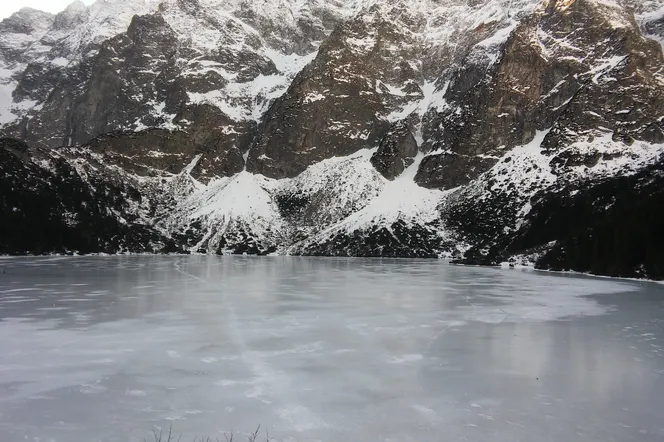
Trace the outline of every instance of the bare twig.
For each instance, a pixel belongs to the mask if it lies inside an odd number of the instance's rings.
[[[152,431],[154,438],[154,442],[181,442],[182,434],[176,437],[173,432],[172,426],[168,429],[168,433],[165,433],[163,429],[159,428],[159,429],[153,428]],[[195,437],[192,442],[222,442],[222,439],[218,438],[214,439],[208,436],[209,437]],[[258,440],[261,426],[259,425],[254,432],[248,435],[248,442],[257,442]],[[234,442],[235,433],[233,429],[230,433],[224,433],[224,442]],[[271,442],[272,440],[267,430],[265,432],[266,442]],[[143,442],[147,442],[147,439],[143,439]]]
[[[250,442],[256,442],[257,440],[260,428],[260,425],[259,425],[253,434],[250,435],[248,439],[249,441]]]
[[[234,434],[233,430],[231,430],[230,437],[229,436],[229,435],[225,433],[224,436],[226,440],[226,442],[233,442]]]

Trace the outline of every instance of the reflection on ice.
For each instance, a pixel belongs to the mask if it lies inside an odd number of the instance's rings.
[[[30,440],[78,441],[142,441],[154,427],[172,427],[191,438],[204,434],[216,437],[232,429],[250,430],[260,423],[278,440],[442,440],[575,440],[662,440],[664,424],[654,411],[664,407],[664,287],[655,284],[507,270],[454,267],[435,261],[274,258],[161,257],[110,257],[106,258],[29,258],[0,260],[5,272],[0,278],[0,426],[3,442]]]

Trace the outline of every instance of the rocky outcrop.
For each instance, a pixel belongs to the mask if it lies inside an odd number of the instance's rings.
[[[467,61],[451,81],[445,96],[448,103],[446,110],[430,120],[429,126],[434,127],[430,148],[435,154],[424,159],[416,180],[425,187],[450,188],[467,184],[489,169],[508,151],[516,146],[527,144],[535,138],[537,132],[551,129],[544,141],[544,149],[561,150],[575,141],[608,131],[628,145],[631,139],[661,142],[662,125],[653,115],[662,115],[661,76],[662,54],[659,45],[643,36],[633,16],[628,10],[593,0],[560,1],[550,0],[543,9],[517,27],[495,62],[469,54]]]
[[[386,133],[377,150],[371,158],[371,162],[376,169],[387,179],[392,180],[401,175],[406,168],[413,164],[415,156],[418,154],[418,147],[417,142],[406,124],[402,122],[396,124]]]
[[[214,177],[235,175],[244,169],[243,153],[236,146],[243,145],[251,134],[248,127],[244,133],[234,133],[228,137],[221,131],[214,130],[208,131],[198,127],[189,132],[182,130],[147,129],[139,132],[128,131],[111,133],[95,138],[84,146],[92,151],[103,155],[105,163],[115,165],[130,173],[146,176],[159,176],[164,173],[177,174],[187,167],[195,158],[200,157],[191,173],[194,178],[206,182]],[[209,109],[213,117],[224,122],[228,120],[214,109]],[[196,108],[195,111],[199,112],[204,109]]]
[[[436,223],[413,226],[401,220],[386,226],[373,226],[366,229],[355,230],[351,233],[345,232],[340,232],[322,242],[313,242],[308,244],[297,253],[305,256],[328,256],[361,257],[412,258],[438,258],[443,251],[449,250],[454,246],[444,241],[440,234],[440,225]]]
[[[400,0],[387,2],[367,2],[354,18],[337,27],[321,46],[315,60],[297,76],[286,93],[268,109],[259,128],[258,136],[250,151],[247,170],[275,178],[294,177],[319,161],[337,156],[345,156],[366,148],[376,148],[392,124],[405,119],[413,133],[417,132],[423,115],[435,102],[449,74],[473,46],[507,26],[510,20],[503,10],[519,15],[532,8],[532,1],[501,1],[501,7],[492,11],[491,20],[486,19],[486,11],[497,6],[488,1],[472,2],[454,0],[444,3],[426,0]],[[470,30],[464,28],[478,22],[487,22]]]
[[[410,113],[406,111],[414,103],[424,99],[423,83],[424,74],[431,75],[430,59],[425,58],[428,51],[426,32],[428,24],[425,13],[404,2],[377,3],[361,11],[358,16],[338,27],[321,46],[315,60],[298,75],[287,92],[268,110],[259,129],[259,134],[250,152],[248,170],[276,178],[294,177],[311,165],[334,156],[345,156],[366,148],[375,148],[403,113],[404,120]],[[441,59],[446,51],[440,51],[436,58]]]
[[[664,219],[664,213],[661,209],[664,196],[664,163],[658,162],[633,175],[615,178],[580,185],[570,184],[552,191],[542,192],[535,196],[532,209],[517,232],[508,236],[498,233],[494,236],[485,237],[483,242],[469,251],[462,262],[495,265],[504,262],[519,264],[534,261],[537,268],[552,270],[570,270],[608,276],[664,279],[664,257],[662,239],[659,229]]]
[[[19,61],[9,67],[14,70],[10,82],[13,103],[0,120],[1,133],[41,147],[81,146],[101,137],[121,146],[128,144],[145,152],[160,151],[164,139],[176,140],[189,151],[204,155],[198,166],[204,179],[235,174],[244,168],[244,154],[249,146],[256,122],[272,99],[285,90],[289,81],[345,13],[338,5],[273,5],[269,3],[255,6],[242,1],[229,2],[222,8],[214,1],[167,0],[158,5],[154,2],[109,0],[88,7],[78,2],[56,16],[34,17],[37,11],[20,13],[2,23],[7,34],[16,30],[28,32],[25,23],[36,23],[30,31],[37,41],[40,37],[44,53],[37,54],[12,42],[0,50],[7,60],[11,56]],[[161,133],[157,145],[151,144],[155,133]],[[182,155],[182,162],[193,160],[193,156]],[[103,149],[107,152],[112,148],[107,141]]]
[[[143,253],[172,252],[181,250],[174,242],[143,221],[145,217],[135,208],[145,206],[141,192],[126,181],[115,182],[107,177],[83,176],[64,158],[29,149],[25,143],[10,139],[0,139],[0,210],[2,221],[0,232],[0,254],[90,253],[119,253],[128,252]]]
[[[42,108],[33,117],[24,119],[8,132],[25,140],[35,146],[54,147],[80,145],[99,135],[125,128],[134,128],[141,124],[148,127],[157,125],[157,119],[166,117],[162,109],[154,109],[166,93],[167,85],[173,78],[167,74],[173,66],[177,41],[172,30],[159,15],[135,16],[126,32],[103,43],[96,56],[67,70],[51,64],[31,63],[21,75],[15,93],[15,99],[42,102]]]

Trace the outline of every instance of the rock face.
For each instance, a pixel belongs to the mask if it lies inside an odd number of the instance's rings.
[[[243,156],[250,146],[250,137],[265,108],[287,88],[291,79],[315,53],[318,43],[347,12],[338,6],[322,7],[314,2],[302,6],[270,2],[252,8],[248,2],[211,0],[171,0],[163,2],[108,0],[88,7],[77,2],[56,17],[34,11],[24,11],[3,22],[8,41],[7,47],[0,46],[0,59],[10,76],[1,80],[9,89],[2,105],[4,114],[0,127],[5,135],[24,140],[34,146],[54,148],[81,145],[108,134],[129,134],[133,146],[145,139],[141,147],[146,152],[155,151],[151,136],[135,136],[128,133],[157,129],[178,133],[177,142],[191,146],[187,163],[200,153],[204,155],[201,167],[203,177],[230,176],[244,169]],[[25,45],[26,38],[13,35],[21,31],[37,41]],[[35,23],[30,29],[21,23]],[[35,52],[33,47],[42,45],[41,51]]]
[[[440,93],[436,85],[449,76],[453,66],[461,62],[466,51],[508,24],[505,14],[513,6],[516,14],[533,8],[533,1],[468,2],[456,0],[441,2],[429,0],[394,0],[386,2],[367,2],[357,15],[336,28],[320,47],[316,59],[297,76],[286,93],[275,102],[265,115],[249,155],[248,170],[274,178],[294,177],[319,161],[333,157],[352,154],[362,149],[376,148],[391,125],[403,119],[415,127]],[[470,26],[483,20],[489,22],[480,29],[456,33],[457,27]]]
[[[432,118],[437,129],[431,149],[441,154],[428,157],[422,164],[416,180],[424,186],[450,188],[467,184],[489,169],[510,149],[531,142],[539,131],[549,130],[542,147],[549,150],[559,150],[580,139],[610,131],[615,139],[629,143],[633,138],[661,144],[663,125],[651,117],[663,112],[659,70],[663,64],[660,45],[643,37],[633,16],[624,9],[593,0],[560,1],[549,0],[542,9],[516,27],[495,63],[487,65],[487,60],[473,58],[458,71],[451,81],[445,95],[449,104],[446,111]]]
[[[86,146],[93,151],[104,155],[106,161],[110,164],[114,164],[129,172],[140,175],[159,176],[165,172],[176,174],[180,172],[198,156],[202,156],[192,171],[192,176],[202,181],[206,181],[217,176],[230,176],[243,170],[244,164],[243,153],[236,146],[246,140],[250,135],[250,131],[243,133],[238,132],[229,137],[225,137],[216,131],[207,131],[193,130],[188,132],[183,130],[171,131],[153,128],[137,132],[125,131],[108,133],[90,141]],[[229,121],[220,114],[213,109],[209,109],[210,113],[209,121]]]
[[[444,242],[439,233],[440,227],[434,223],[423,226],[418,225],[414,227],[401,219],[389,225],[381,226],[373,226],[367,229],[358,229],[350,233],[339,233],[320,243],[311,243],[298,252],[305,256],[320,256],[367,257],[406,258],[438,258],[440,251],[452,245]]]
[[[447,257],[470,263],[530,263],[542,268],[574,270],[619,276],[663,278],[664,261],[656,230],[662,221],[660,194],[664,148],[664,0],[311,0],[306,2],[225,0],[104,0],[87,6],[77,1],[57,16],[26,9],[0,23],[0,133],[7,137],[0,143],[3,223],[1,253],[172,251],[209,253],[408,257]],[[53,237],[28,233],[48,229],[60,232]]]
[[[371,157],[371,163],[385,178],[392,180],[402,174],[406,168],[413,164],[414,159],[418,152],[418,147],[417,142],[406,124],[402,123],[397,123],[386,133],[377,150]]]
[[[182,251],[174,242],[146,223],[152,214],[138,189],[122,179],[114,182],[106,177],[84,175],[62,156],[44,152],[32,151],[25,143],[8,139],[0,139],[0,212],[2,216],[2,228],[0,232],[0,253],[6,254],[47,253],[101,253]]]
[[[611,276],[662,279],[662,241],[658,230],[663,219],[662,209],[663,195],[664,164],[660,161],[634,175],[607,179],[595,184],[571,185],[552,192],[536,195],[532,209],[517,232],[509,236],[498,235],[486,239],[482,245],[469,251],[465,262],[479,262],[487,264],[497,264],[504,260],[518,265],[523,262],[534,261],[537,268],[555,270],[571,270]]]
[[[134,16],[126,32],[104,42],[96,56],[82,64],[72,76],[62,80],[56,77],[44,84],[44,77],[52,78],[53,72],[38,71],[26,73],[20,78],[17,90],[23,99],[31,98],[36,101],[48,94],[47,101],[35,117],[22,122],[17,129],[19,136],[32,144],[48,147],[70,146],[84,143],[97,136],[123,128],[136,127],[140,124],[150,127],[158,126],[167,116],[156,104],[163,102],[173,78],[171,72],[174,67],[177,41],[174,32],[161,16],[156,15]],[[31,82],[43,83],[42,88],[35,90]],[[82,82],[87,80],[84,89],[77,87]]]
[[[397,33],[395,24],[382,20],[382,16],[376,11],[368,13],[338,27],[321,47],[315,60],[298,75],[287,92],[273,104],[266,114],[259,130],[259,135],[250,152],[248,170],[274,178],[294,177],[316,162],[335,156],[343,156],[377,145],[387,130],[388,124],[377,116],[386,110],[382,96],[387,90],[380,80],[388,72],[394,76],[388,57],[401,55],[390,49],[403,34]],[[412,78],[412,70],[406,65],[396,73],[403,81]],[[419,94],[417,84],[412,84],[409,93]]]

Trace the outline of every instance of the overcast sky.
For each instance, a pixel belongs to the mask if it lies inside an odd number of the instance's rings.
[[[13,13],[24,7],[29,7],[53,13],[59,12],[66,8],[66,6],[75,0],[0,0],[0,19],[3,19],[9,16]],[[93,0],[82,0],[87,4],[93,3]]]

